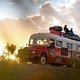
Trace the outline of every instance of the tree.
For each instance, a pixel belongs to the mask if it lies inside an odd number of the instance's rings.
[[[16,46],[13,44],[9,45],[9,43],[7,43],[6,50],[7,48],[8,52],[11,52],[13,54],[16,49]]]

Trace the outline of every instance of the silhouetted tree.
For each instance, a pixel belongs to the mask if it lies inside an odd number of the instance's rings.
[[[6,48],[9,53],[10,50],[10,46],[8,42]]]
[[[7,43],[6,50],[7,48],[8,52],[11,52],[13,54],[16,49],[16,46],[13,44],[9,45],[9,43]]]

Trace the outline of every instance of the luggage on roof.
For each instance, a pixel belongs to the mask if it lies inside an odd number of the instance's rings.
[[[62,31],[62,27],[60,26],[54,26],[49,28],[50,32],[52,30],[58,31]]]

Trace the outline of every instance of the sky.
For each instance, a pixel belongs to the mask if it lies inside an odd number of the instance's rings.
[[[55,4],[55,6],[59,4],[63,4],[67,5],[68,4],[69,6],[70,0],[0,0],[0,19],[11,18],[24,18],[25,16],[29,16],[33,14],[39,13],[39,8],[41,4],[42,6],[45,2],[50,1],[54,6]]]
[[[45,4],[43,3],[47,0],[38,0],[40,1],[34,0],[0,0],[0,12],[1,16],[0,14],[0,19],[9,18],[24,18],[26,16],[31,15],[37,13],[39,13],[39,6],[43,4]]]
[[[65,24],[67,24],[69,29],[72,28],[73,28],[74,33],[80,35],[80,0],[0,0],[0,43],[1,47],[0,45],[0,50],[2,50],[4,46],[5,48],[6,43],[11,43],[9,44],[13,43],[14,44],[18,46],[16,47],[26,46],[24,45],[28,44],[28,42],[30,35],[35,33],[38,32],[38,33],[41,32],[49,32],[48,28],[56,25],[64,27]]]

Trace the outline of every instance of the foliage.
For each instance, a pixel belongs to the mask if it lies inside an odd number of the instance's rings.
[[[13,44],[9,45],[7,42],[6,50],[7,48],[8,52],[11,52],[13,54],[16,49],[16,46]]]

